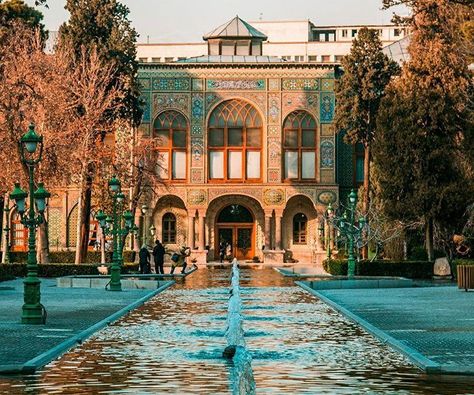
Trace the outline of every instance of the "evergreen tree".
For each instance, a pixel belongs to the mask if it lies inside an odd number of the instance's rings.
[[[136,43],[137,33],[128,20],[129,9],[117,0],[67,0],[65,8],[70,14],[70,20],[60,27],[58,44],[59,48],[69,47],[75,51],[75,59],[71,62],[71,67],[75,67],[75,63],[80,63],[81,57],[90,56],[90,52],[97,52],[101,61],[115,69],[114,77],[110,82],[110,91],[118,89],[121,94],[110,107],[110,111],[104,113],[104,117],[110,118],[104,123],[109,123],[114,120],[127,121],[130,127],[135,127],[140,123],[141,113],[137,78],[138,66],[136,59]],[[92,153],[89,157],[84,160],[81,177],[80,216],[80,235],[76,255],[76,263],[85,262],[89,239],[91,204],[93,184],[96,174],[97,156]],[[91,139],[98,140],[99,144],[104,144],[105,132],[97,129],[96,134],[89,134]],[[96,141],[91,141],[90,147],[95,146]],[[78,108],[79,113],[85,108]]]
[[[366,215],[369,209],[370,189],[370,178],[371,146],[375,136],[377,115],[379,108],[380,102],[385,93],[385,88],[393,76],[399,72],[399,66],[382,52],[382,45],[377,31],[363,27],[358,33],[358,37],[354,39],[350,53],[342,59],[343,74],[337,85],[336,92],[337,105],[336,109],[335,124],[338,131],[345,132],[344,139],[346,143],[353,144],[361,143],[364,147],[364,184],[363,211]]]
[[[43,19],[43,14],[34,8],[29,6],[22,0],[12,0],[2,1],[0,0],[0,41],[7,30],[11,30],[14,24],[21,23],[32,29],[39,28],[43,38],[46,38],[46,34],[43,23],[41,23]]]
[[[429,259],[433,260],[433,224],[452,233],[459,223],[468,204],[473,198],[472,163],[466,160],[466,153],[473,150],[472,125],[470,121],[472,114],[469,103],[472,86],[472,75],[468,70],[468,63],[460,45],[462,37],[457,18],[463,11],[463,6],[454,4],[448,0],[413,0],[408,2],[414,12],[409,24],[412,34],[409,49],[410,59],[403,69],[401,76],[391,83],[382,102],[378,118],[377,131],[374,147],[374,161],[376,168],[379,195],[383,203],[385,211],[391,218],[405,220],[423,220],[425,225],[426,247]]]

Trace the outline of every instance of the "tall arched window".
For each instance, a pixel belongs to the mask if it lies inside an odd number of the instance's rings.
[[[316,121],[310,114],[305,111],[294,111],[288,115],[284,123],[284,178],[294,180],[314,180],[316,176],[316,150],[317,132]]]
[[[162,113],[157,117],[154,123],[154,136],[156,143],[156,154],[157,174],[161,180],[186,180],[187,166],[186,154],[188,125],[184,116],[180,113],[174,110],[170,110]]]
[[[222,103],[214,109],[209,119],[208,132],[209,162],[209,180],[214,181],[261,181],[262,176],[261,161],[262,133],[262,120],[257,110],[250,104],[242,100],[234,99]]]
[[[302,213],[297,213],[293,218],[293,244],[307,244],[307,219],[306,215]]]
[[[163,216],[162,221],[162,242],[165,243],[172,243],[170,244],[176,243],[176,216],[171,213],[167,213]]]

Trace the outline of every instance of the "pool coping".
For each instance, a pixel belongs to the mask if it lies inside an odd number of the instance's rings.
[[[406,356],[414,365],[423,370],[428,374],[472,375],[474,375],[474,371],[472,368],[459,366],[445,366],[433,361],[425,356],[417,350],[405,344],[401,341],[396,339],[384,331],[371,324],[366,320],[358,315],[345,308],[319,292],[313,289],[303,282],[295,281],[296,284],[306,291],[316,296],[325,303],[339,312],[347,318],[358,324],[371,334],[380,340],[385,344],[387,344],[397,351]]]
[[[80,344],[95,333],[107,326],[118,320],[133,310],[139,307],[152,298],[162,292],[176,283],[175,281],[166,281],[166,283],[155,290],[151,291],[146,295],[110,315],[93,325],[46,351],[31,359],[23,364],[5,365],[0,365],[0,375],[32,374],[52,361],[56,359],[74,347]]]

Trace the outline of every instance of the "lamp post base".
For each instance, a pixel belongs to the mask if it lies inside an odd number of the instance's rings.
[[[43,307],[40,305],[30,305],[24,304],[22,308],[22,316],[21,320],[22,324],[35,325],[41,325],[45,324],[45,317],[43,314]]]
[[[111,270],[111,279],[109,289],[111,291],[122,291],[120,276],[121,269],[120,266],[112,265]]]
[[[40,292],[40,281],[34,276],[29,276],[24,281],[24,302],[22,309],[22,315],[21,322],[24,324],[45,324],[46,318],[44,312],[44,307],[41,305],[40,300],[41,295]]]

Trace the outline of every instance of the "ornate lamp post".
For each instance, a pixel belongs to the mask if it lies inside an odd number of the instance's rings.
[[[364,217],[359,217],[357,225],[355,222],[355,217],[357,202],[357,193],[352,189],[348,199],[348,207],[344,212],[342,216],[336,216],[334,213],[330,215],[328,212],[328,218],[330,218],[330,222],[338,229],[340,234],[345,237],[347,241],[348,259],[348,277],[353,277],[355,274],[355,255],[354,251],[355,245],[354,240],[360,236],[365,226],[366,221]]]
[[[326,253],[328,261],[331,257],[331,245],[330,247],[331,239],[331,226],[330,222],[334,215],[334,211],[332,207],[331,203],[329,203],[326,212],[327,220],[328,218],[327,225],[326,246]]]
[[[146,214],[147,214],[149,208],[148,207],[146,204],[143,204],[141,208],[142,216],[143,214],[142,231],[142,239],[143,239],[141,244],[144,244],[148,246],[148,235],[146,230],[147,226]]]
[[[36,239],[35,235],[36,229],[44,220],[44,213],[46,206],[46,199],[50,197],[50,193],[44,189],[43,183],[39,183],[35,192],[34,187],[34,168],[38,165],[42,158],[43,142],[42,136],[37,135],[34,129],[34,125],[31,124],[27,133],[20,138],[20,143],[21,162],[27,166],[29,177],[29,204],[27,209],[26,204],[26,200],[28,193],[22,190],[19,183],[16,183],[14,189],[10,195],[10,199],[14,200],[21,219],[21,223],[28,228],[28,243],[27,276],[24,282],[24,303],[22,309],[22,323],[27,324],[44,324],[46,320],[45,310],[40,300],[40,281],[38,278],[38,267],[36,257]]]
[[[96,217],[105,235],[112,235],[113,241],[113,255],[112,259],[110,289],[112,291],[121,291],[121,268],[123,264],[122,247],[122,238],[124,238],[131,232],[137,230],[133,222],[133,215],[129,210],[123,211],[122,204],[126,196],[121,191],[121,185],[119,180],[114,176],[109,182],[109,187],[113,200],[113,204],[112,217],[108,216],[101,210],[97,212]],[[124,225],[122,229],[122,221],[124,221]]]

